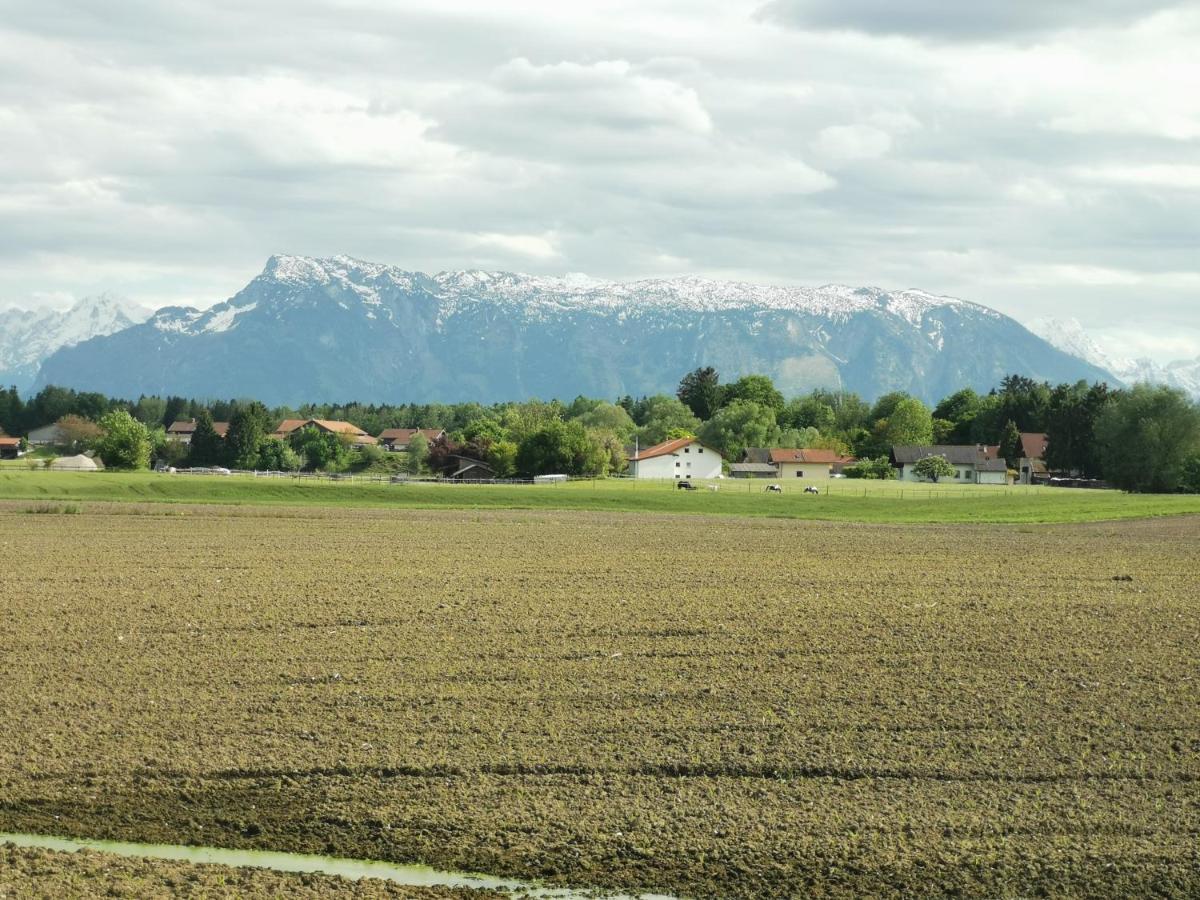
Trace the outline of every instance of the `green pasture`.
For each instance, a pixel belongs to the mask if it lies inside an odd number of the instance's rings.
[[[628,480],[584,480],[555,485],[496,485],[433,483],[390,484],[386,481],[305,479],[144,473],[69,473],[0,469],[0,501],[151,502],[250,505],[307,505],[328,507],[550,509],[699,514],[874,522],[973,522],[998,523],[1099,521],[1200,513],[1200,495],[1132,495],[1119,492],[1061,488],[907,484],[838,480],[820,486],[820,495],[803,494],[804,482],[784,483],[784,494],[768,494],[763,480],[724,480],[717,490],[680,491],[670,482],[636,482]]]

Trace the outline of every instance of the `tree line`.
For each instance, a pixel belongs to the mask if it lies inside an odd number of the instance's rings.
[[[492,404],[322,404],[269,408],[254,400],[201,401],[193,398],[143,396],[131,401],[49,386],[25,402],[14,389],[0,392],[0,430],[18,436],[43,425],[60,423],[86,445],[112,432],[144,440],[148,455],[171,463],[289,470],[301,467],[329,471],[378,467],[449,475],[464,457],[485,461],[500,478],[555,472],[580,476],[601,476],[623,472],[631,445],[644,448],[675,437],[695,436],[730,460],[739,460],[746,447],[824,448],[859,459],[854,475],[885,478],[890,469],[886,458],[893,444],[996,444],[1012,468],[1021,454],[1020,432],[1045,432],[1049,443],[1045,461],[1050,470],[1103,479],[1129,491],[1200,490],[1200,408],[1178,390],[1144,385],[1118,390],[1101,383],[1047,384],[1014,373],[985,395],[965,387],[931,407],[904,392],[890,392],[870,403],[852,392],[822,388],[787,399],[766,375],[748,375],[724,384],[715,368],[701,367],[683,376],[674,395],[626,396],[613,401],[579,396],[570,402],[533,400]],[[309,428],[282,442],[267,437],[285,417],[345,420],[374,435],[388,428],[439,428],[448,436],[429,445],[419,436],[407,455],[390,456],[377,447],[351,448],[345,439]],[[189,448],[166,441],[165,428],[178,419],[194,419],[198,422]],[[212,427],[213,420],[230,422],[223,440]],[[139,461],[146,455],[140,451],[122,456]]]

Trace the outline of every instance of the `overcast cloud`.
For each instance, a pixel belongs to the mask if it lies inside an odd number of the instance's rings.
[[[148,0],[0,0],[0,304],[56,303],[107,288],[151,305],[216,302],[236,292],[274,252],[352,255],[427,271],[467,267],[617,277],[694,274],[802,284],[837,282],[926,289],[987,303],[1019,319],[1075,315],[1119,350],[1165,360],[1200,352],[1200,1],[1084,0],[1075,3],[852,0],[621,0],[609,3],[345,0],[219,0],[202,4]]]

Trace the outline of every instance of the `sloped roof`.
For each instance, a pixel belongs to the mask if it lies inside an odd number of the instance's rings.
[[[756,474],[776,474],[777,470],[774,466],[768,463],[748,462],[730,464],[730,470],[731,474],[737,473]]]
[[[489,464],[483,461],[469,457],[461,456],[452,457],[459,461],[459,468],[449,477],[454,478],[458,477],[464,473],[477,468],[485,471],[490,475],[494,475],[494,470]]]
[[[21,439],[12,437],[0,437],[0,446],[5,447],[19,447]]]
[[[381,432],[378,436],[379,440],[405,444],[409,442],[415,434],[420,433],[430,441],[436,440],[440,436],[445,433],[442,428],[427,429],[389,428]]]
[[[986,449],[980,445],[897,445],[892,448],[892,461],[898,465],[911,464],[929,456],[944,456],[951,464],[979,466],[978,464],[989,459]]]
[[[167,434],[194,434],[197,424],[195,419],[190,420],[180,420],[173,423],[167,430]],[[229,429],[229,422],[212,422],[213,430],[221,437],[225,437]]]
[[[1022,449],[1022,455],[1026,458],[1039,460],[1044,458],[1048,443],[1046,433],[1027,433],[1023,432],[1020,434]]]
[[[641,450],[635,455],[629,457],[629,461],[639,461],[662,456],[674,454],[686,447],[694,444],[699,445],[699,441],[694,438],[680,438],[663,442]]]
[[[832,464],[841,462],[845,459],[835,451],[826,449],[802,449],[770,449],[768,458],[771,463],[793,463]]]
[[[285,419],[275,430],[275,435],[287,435],[297,430],[311,425],[328,432],[340,434],[348,434],[360,437],[370,437],[364,430],[348,422],[337,420],[311,419]]]

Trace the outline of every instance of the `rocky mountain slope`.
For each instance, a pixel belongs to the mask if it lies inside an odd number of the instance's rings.
[[[28,310],[15,308],[0,310],[0,386],[14,385],[23,391],[33,383],[43,360],[60,348],[72,346],[93,337],[107,335],[124,329],[146,319],[150,311],[135,306],[123,298],[108,294],[82,298],[67,310],[49,309]]]
[[[272,404],[345,399],[419,402],[620,395],[672,391],[683,373],[699,365],[715,365],[727,379],[752,371],[770,375],[786,393],[837,385],[870,397],[898,388],[932,401],[967,384],[986,391],[1011,371],[1056,381],[1107,377],[1100,369],[1054,348],[1015,321],[984,306],[927,293],[832,286],[817,288],[778,287],[687,278],[615,282],[471,271],[425,274],[344,257],[321,259],[277,255],[240,293],[209,309],[165,308],[145,323],[59,351],[45,361],[37,383],[91,388],[126,397],[151,392],[206,396],[254,396]]]

